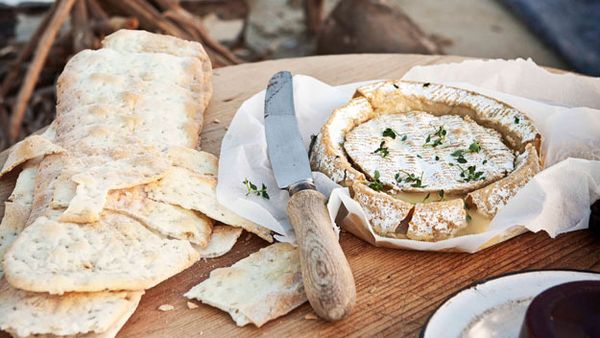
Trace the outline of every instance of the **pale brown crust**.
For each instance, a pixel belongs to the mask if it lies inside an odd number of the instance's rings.
[[[404,81],[385,81],[358,88],[350,102],[335,111],[321,130],[311,151],[311,165],[313,169],[324,173],[337,183],[354,188],[354,197],[364,209],[374,231],[380,235],[398,237],[400,224],[409,224],[408,237],[415,240],[436,241],[453,237],[468,224],[463,199],[412,204],[402,201],[395,203],[398,199],[393,196],[397,189],[393,189],[387,194],[388,186],[382,192],[370,191],[366,184],[367,180],[373,180],[371,173],[363,173],[350,161],[342,146],[347,132],[368,120],[383,114],[393,114],[422,111],[435,115],[458,115],[499,132],[505,144],[518,154],[528,153],[527,164],[515,163],[516,168],[510,176],[494,178],[494,182],[485,187],[475,184],[472,189],[462,193],[469,193],[467,201],[485,216],[491,217],[534,175],[541,170],[540,152],[542,137],[530,118],[522,112],[508,105],[489,97],[466,90],[436,84]],[[510,196],[502,198],[492,190],[497,186],[510,187]],[[445,218],[439,217],[445,211]]]
[[[353,193],[353,197],[361,206],[365,212],[368,219],[374,231],[378,234],[384,236],[388,236],[396,233],[402,221],[408,217],[413,208],[412,204],[393,197],[383,192],[378,192],[359,182],[354,182],[352,186]]]
[[[474,208],[487,217],[493,217],[497,212],[501,208],[535,175],[542,170],[541,162],[537,152],[534,146],[530,144],[526,147],[526,151],[522,155],[522,163],[517,163],[517,169],[504,178],[481,189],[472,192],[467,195],[466,200],[467,205]]]

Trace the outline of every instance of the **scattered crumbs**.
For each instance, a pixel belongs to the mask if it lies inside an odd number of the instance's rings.
[[[198,308],[198,305],[192,302],[188,301],[187,304],[188,309],[193,309]]]
[[[158,307],[158,310],[165,312],[174,310],[174,306],[173,306],[169,304],[163,304]]]
[[[371,294],[373,294],[377,289],[375,286],[371,288],[368,292]]]
[[[315,314],[311,312],[311,313],[306,314],[304,318],[306,320],[315,320],[319,318],[315,315]]]
[[[218,124],[221,122],[219,119],[215,118],[213,121],[213,123]]]

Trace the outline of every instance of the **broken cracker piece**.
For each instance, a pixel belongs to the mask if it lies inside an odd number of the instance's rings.
[[[288,243],[277,243],[264,248],[237,262],[230,267],[216,269],[211,272],[209,278],[191,289],[184,295],[189,299],[196,299],[229,313],[238,326],[243,326],[251,323],[259,327],[271,320],[286,314],[306,301],[307,299],[304,289],[300,267],[298,251],[295,247]]]

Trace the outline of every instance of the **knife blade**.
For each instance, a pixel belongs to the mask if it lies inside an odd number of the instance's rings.
[[[289,191],[290,197],[287,208],[289,220],[293,227],[297,240],[304,287],[308,299],[317,316],[330,321],[342,319],[350,312],[355,302],[356,294],[354,279],[348,262],[341,248],[326,206],[327,201],[324,195],[317,191],[313,183],[308,156],[301,138],[294,110],[293,85],[292,77],[289,72],[279,72],[272,77],[266,90],[264,119],[268,153],[278,186]]]
[[[312,176],[308,156],[301,138],[295,114],[293,94],[293,83],[291,73],[287,72],[279,72],[272,77],[266,90],[264,115],[265,125],[265,131],[268,148],[268,152],[277,184],[282,189],[287,189],[301,183],[312,184]]]

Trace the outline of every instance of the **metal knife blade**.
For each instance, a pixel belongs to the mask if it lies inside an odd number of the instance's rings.
[[[278,187],[285,190],[300,183],[312,183],[312,177],[307,153],[300,134],[294,108],[293,87],[291,72],[283,71],[275,74],[270,80],[266,91],[264,115],[266,137],[269,156]]]

